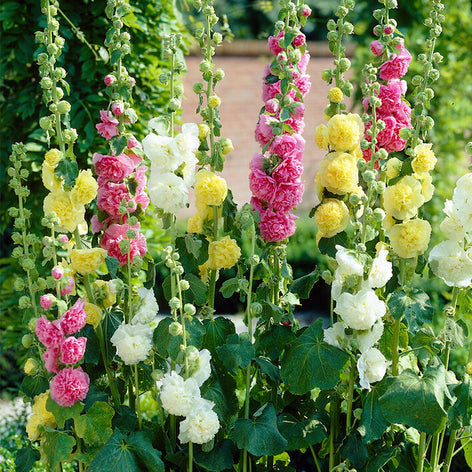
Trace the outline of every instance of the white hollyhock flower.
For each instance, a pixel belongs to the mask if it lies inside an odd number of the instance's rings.
[[[445,219],[441,222],[440,226],[440,230],[445,234],[448,239],[456,241],[463,241],[465,237],[465,232],[461,222],[459,214],[452,200],[446,200],[443,211],[447,215]]]
[[[172,173],[161,173],[155,168],[151,166],[151,174],[148,183],[148,193],[151,200],[158,208],[160,208],[166,212],[174,214],[186,206],[188,199],[188,190],[182,178],[179,177]]]
[[[164,119],[160,117],[155,117],[148,121],[148,127],[149,127],[155,131],[158,135],[164,136],[168,136],[169,134],[169,124],[166,119]]]
[[[467,287],[471,285],[472,281],[472,261],[468,255],[456,241],[447,240],[440,243],[434,247],[431,251],[428,259],[431,269],[435,275],[443,279],[448,286],[463,287]]]
[[[382,380],[385,375],[387,367],[389,363],[380,351],[376,348],[372,348],[361,354],[361,355],[357,362],[357,366],[359,373],[361,387],[370,390],[370,384]]]
[[[210,377],[211,371],[211,366],[210,362],[211,358],[211,354],[206,348],[198,352],[198,358],[194,361],[192,366],[190,369],[192,373],[191,378],[195,379],[198,385],[200,386]]]
[[[362,276],[364,268],[362,264],[356,258],[353,253],[349,250],[340,245],[336,245],[337,252],[336,255],[336,261],[338,265],[339,274],[344,277],[352,275]]]
[[[458,215],[458,219],[461,223],[466,233],[472,233],[472,173],[468,173],[463,176],[457,181],[452,200],[457,211]]]
[[[170,373],[168,373],[157,383],[160,388],[160,396],[163,407],[169,413],[174,415],[183,416],[189,415],[194,408],[194,404],[196,400],[200,399],[200,392],[199,387],[195,379],[189,378],[185,380],[178,374],[174,370]]]
[[[135,305],[135,314],[131,320],[131,324],[148,324],[154,322],[159,309],[159,307],[152,289],[148,289],[144,287],[139,287],[138,289],[139,301]]]
[[[201,398],[193,404],[192,409],[187,418],[180,423],[180,432],[178,438],[182,444],[190,442],[200,444],[204,444],[211,441],[220,428],[220,425],[217,414],[212,410],[213,406],[213,403],[207,400]]]
[[[150,159],[151,163],[155,166],[162,172],[168,172],[176,170],[183,163],[183,158],[182,154],[179,150],[174,138],[167,136],[162,136],[151,133],[142,140],[144,154]]]
[[[379,299],[373,290],[364,288],[355,295],[346,292],[341,294],[336,303],[335,312],[342,317],[343,321],[350,327],[354,329],[361,330],[370,329],[376,321],[380,319],[385,315],[386,311],[385,303]]]
[[[387,260],[388,254],[388,250],[384,249],[380,249],[378,256],[374,258],[368,279],[369,286],[372,288],[379,288],[385,286],[388,281],[389,281],[393,274],[392,269],[392,263]]]
[[[187,187],[191,187],[195,183],[196,177],[196,172],[195,170],[198,163],[198,159],[196,158],[194,154],[188,154],[184,156],[184,164],[182,170],[182,177]]]
[[[380,320],[375,323],[370,330],[362,331],[356,331],[355,335],[359,345],[359,349],[361,353],[366,351],[375,345],[380,339],[383,333],[384,327],[384,323]]]
[[[175,137],[175,141],[179,150],[183,154],[190,154],[194,155],[198,149],[200,144],[199,137],[199,131],[198,126],[194,123],[187,123],[182,125],[182,133],[180,133]]]
[[[340,349],[346,348],[349,343],[349,338],[345,332],[346,325],[342,322],[337,322],[333,324],[333,326],[325,329],[323,334],[325,342]]]
[[[133,365],[145,360],[147,357],[152,347],[152,342],[153,328],[151,328],[147,325],[139,325],[121,324],[110,339],[111,343],[116,347],[117,354],[123,361],[127,365]]]

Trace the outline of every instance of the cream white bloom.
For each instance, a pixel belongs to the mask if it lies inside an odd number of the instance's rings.
[[[148,121],[148,127],[152,129],[159,135],[164,136],[168,136],[169,134],[169,124],[166,119],[164,119],[160,117],[155,117]]]
[[[385,303],[379,299],[373,290],[364,288],[354,295],[346,292],[341,294],[336,303],[335,312],[342,317],[343,321],[350,327],[354,329],[361,330],[370,329],[376,321],[380,319],[385,315],[386,311]]]
[[[344,277],[351,275],[355,275],[362,276],[364,268],[362,264],[356,258],[352,251],[349,250],[340,245],[336,245],[337,252],[336,255],[336,261],[338,265],[338,269],[340,274]]]
[[[135,310],[135,314],[131,320],[131,324],[148,324],[154,322],[159,309],[159,307],[152,289],[148,289],[144,287],[139,287],[138,289],[139,301],[134,305]]]
[[[472,261],[462,247],[455,241],[448,240],[440,243],[434,247],[431,251],[428,259],[431,269],[435,275],[443,279],[448,286],[462,287],[469,287],[472,283]]]
[[[348,347],[349,342],[349,338],[345,332],[346,325],[342,322],[337,322],[332,325],[334,326],[324,329],[324,340],[326,343],[341,349]]]
[[[172,213],[174,214],[186,206],[188,199],[188,189],[183,180],[183,179],[172,173],[161,173],[152,165],[150,178],[148,182],[148,193],[151,200],[156,206],[168,213]]]
[[[460,216],[452,200],[446,200],[444,206],[443,212],[446,214],[446,218],[441,222],[440,226],[440,230],[445,234],[448,239],[456,241],[463,241],[466,235],[464,229],[460,220]]]
[[[192,409],[187,418],[180,423],[180,432],[178,438],[182,444],[190,442],[200,444],[204,444],[211,441],[220,428],[220,424],[217,414],[212,410],[213,406],[213,403],[207,400],[201,398],[193,403]]]
[[[384,327],[384,323],[380,320],[375,323],[370,330],[360,331],[355,331],[355,336],[357,340],[359,349],[361,353],[366,351],[375,345],[380,339],[383,333]]]
[[[357,362],[357,367],[359,372],[361,388],[370,389],[370,384],[382,380],[385,375],[387,367],[389,363],[380,351],[376,348],[372,348],[361,354],[361,355]]]
[[[191,378],[195,379],[198,385],[200,386],[210,377],[211,371],[211,366],[210,362],[211,358],[211,354],[206,348],[198,352],[198,357],[193,364],[191,368],[192,373]]]
[[[465,232],[472,236],[472,173],[468,173],[463,176],[457,181],[452,200],[457,211],[459,220],[463,227]]]
[[[169,136],[162,136],[151,133],[142,140],[144,154],[150,159],[151,163],[155,166],[162,172],[168,172],[176,170],[183,163],[183,157],[174,139]]]
[[[198,149],[200,144],[199,137],[199,132],[198,125],[194,123],[185,123],[182,127],[182,132],[178,134],[175,138],[176,144],[179,150],[183,154],[190,154],[194,155]]]
[[[385,286],[392,276],[392,263],[387,260],[388,254],[388,250],[382,248],[374,259],[372,265],[368,278],[368,282],[371,288],[379,288]]]
[[[195,379],[189,378],[185,380],[178,374],[174,370],[170,373],[168,373],[157,383],[160,388],[160,397],[162,405],[167,412],[174,415],[182,416],[186,416],[190,414],[194,408],[195,402],[201,399],[200,390],[198,385]]]
[[[153,328],[151,328],[147,325],[139,325],[121,324],[110,339],[111,343],[116,347],[117,354],[123,361],[127,365],[133,365],[145,360],[147,357],[152,347],[152,342]]]

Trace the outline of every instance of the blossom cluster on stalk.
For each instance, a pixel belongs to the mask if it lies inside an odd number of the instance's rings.
[[[249,186],[252,193],[251,203],[260,216],[259,226],[261,237],[266,241],[276,242],[281,241],[294,234],[296,216],[291,212],[301,202],[304,190],[304,184],[301,179],[303,169],[302,160],[305,143],[303,136],[305,107],[302,100],[311,88],[310,76],[306,73],[310,55],[306,50],[306,37],[300,30],[300,23],[297,16],[296,25],[282,24],[273,36],[268,38],[268,47],[275,58],[265,66],[263,77],[262,97],[264,106],[255,130],[255,138],[262,148],[262,152],[255,154],[250,164]],[[301,8],[296,14],[306,18],[310,13],[309,8]]]

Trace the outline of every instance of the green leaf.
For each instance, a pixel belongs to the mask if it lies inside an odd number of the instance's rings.
[[[453,350],[466,345],[468,333],[467,325],[461,319],[455,321],[453,317],[446,317],[445,324],[442,333],[444,336],[444,340],[450,343],[450,349]]]
[[[216,354],[216,348],[224,344],[227,338],[231,335],[235,333],[235,325],[228,319],[222,316],[203,320],[203,325],[205,329],[205,335],[203,340],[203,344],[213,355]]]
[[[448,419],[451,429],[459,429],[463,427],[467,427],[472,425],[472,383],[469,376],[465,375],[463,382],[454,389],[454,392],[457,398],[455,402],[448,411]]]
[[[278,416],[278,428],[281,434],[286,438],[287,442],[286,450],[289,451],[294,450],[305,449],[314,444],[322,442],[327,436],[326,430],[320,421],[314,418],[299,420],[287,413],[284,413]]]
[[[368,460],[365,468],[365,472],[379,472],[385,464],[386,464],[400,453],[400,449],[397,447],[387,447],[380,450],[381,451],[376,451],[375,455]]]
[[[267,403],[256,412],[251,419],[238,419],[228,437],[232,439],[240,450],[245,449],[251,454],[255,456],[269,455],[272,456],[282,453],[285,449],[287,445],[287,441],[280,433],[277,427],[277,419],[275,409],[272,404]]]
[[[363,405],[362,414],[359,426],[359,431],[363,437],[363,441],[368,444],[381,437],[388,427],[390,423],[383,416],[379,403],[379,398],[385,393],[386,387],[386,383],[382,382],[371,386],[371,391],[367,393]]]
[[[112,421],[112,426],[113,430],[118,429],[122,431],[131,432],[135,430],[138,425],[138,420],[137,415],[135,411],[129,407],[125,405],[121,405],[116,411],[115,415]]]
[[[54,170],[54,174],[59,178],[64,180],[64,185],[67,187],[71,187],[74,185],[78,175],[78,163],[69,159],[61,159]]]
[[[292,42],[295,37],[295,34],[293,33],[287,32],[284,34],[283,41],[284,49],[286,49],[290,46]]]
[[[37,395],[46,391],[49,387],[49,383],[41,374],[36,376],[26,376],[23,380],[20,387],[20,391],[24,393],[28,397],[32,398]]]
[[[462,446],[464,446],[464,456],[467,463],[470,468],[472,468],[472,443],[469,438],[465,439],[461,439]]]
[[[24,447],[17,452],[15,459],[15,468],[16,472],[30,472],[33,468],[34,464],[40,459],[40,454],[38,450],[31,447]]]
[[[222,294],[224,298],[230,298],[235,292],[239,291],[239,279],[238,277],[234,277],[224,281],[220,289],[220,291]]]
[[[76,443],[75,439],[67,433],[58,431],[44,426],[44,433],[43,431],[44,441],[42,444],[42,450],[45,455],[48,466],[48,470],[54,470],[59,466],[62,461],[70,461],[72,450]]]
[[[280,307],[270,302],[264,302],[262,305],[261,319],[268,321],[272,323],[277,323],[281,322],[284,314],[284,310]]]
[[[111,426],[114,413],[114,409],[108,404],[104,402],[96,402],[86,413],[75,420],[75,427],[77,436],[83,439],[87,445],[98,445],[106,442],[113,433]]]
[[[319,279],[319,273],[317,268],[315,270],[295,280],[290,287],[290,291],[297,294],[300,298],[305,299],[309,298],[312,289],[314,285]]]
[[[128,140],[125,136],[119,135],[117,135],[112,137],[109,141],[110,149],[113,154],[113,155],[117,156],[122,153],[127,146],[128,142]],[[113,58],[113,53],[112,56]]]
[[[278,82],[280,80],[278,76],[272,74],[268,74],[265,78],[265,84],[268,85],[274,84]]]
[[[75,420],[80,417],[80,415],[84,407],[84,404],[80,402],[76,402],[73,406],[69,407],[65,407],[61,406],[54,401],[49,395],[46,404],[46,410],[53,414],[57,424],[60,429],[64,429],[65,421],[69,419],[73,419]]]
[[[113,434],[102,449],[97,453],[86,472],[140,472],[141,468],[140,469],[138,461],[131,447],[124,443],[125,438],[119,430],[115,430]]]
[[[267,375],[273,382],[280,382],[280,375],[278,366],[272,364],[269,359],[262,357],[257,357],[253,359],[259,366],[262,373]]]
[[[280,121],[284,122],[285,121],[289,120],[291,116],[290,109],[287,107],[283,107],[280,113]]]
[[[109,273],[111,277],[112,278],[116,278],[116,275],[118,270],[120,266],[119,261],[116,257],[114,257],[107,255],[105,258],[105,262]]]
[[[250,341],[247,333],[241,333],[240,335],[234,334],[228,337],[225,345],[216,348],[219,357],[226,369],[234,375],[237,375],[237,368],[239,367],[243,369],[247,367],[255,355],[255,350],[254,346]]]
[[[289,87],[289,80],[286,78],[285,78],[281,80],[280,85],[282,94],[285,95],[287,94]]]
[[[162,358],[167,358],[169,354],[168,349],[169,344],[173,336],[169,332],[169,327],[173,320],[171,317],[165,317],[160,321],[158,325],[155,329],[153,335],[153,343],[156,347],[157,351]]]
[[[192,295],[193,300],[197,305],[201,306],[207,301],[208,286],[201,281],[199,277],[198,277],[193,274],[187,274],[186,279],[190,285],[190,291]]]
[[[447,386],[444,366],[429,367],[421,378],[411,369],[404,370],[399,376],[394,378],[384,394],[379,399],[381,410],[386,420],[392,423],[402,423],[428,434],[434,434],[445,425],[446,414],[445,407],[449,397]]]
[[[282,379],[290,392],[296,394],[303,394],[317,387],[324,389],[329,389],[333,387],[338,383],[340,375],[349,359],[349,355],[343,351],[335,347],[323,342],[323,331],[322,326],[323,320],[320,318],[304,331],[302,335],[294,341],[292,345],[285,353],[282,359],[281,366],[281,373]]]
[[[128,446],[132,449],[138,458],[142,461],[149,471],[158,472],[164,472],[164,464],[161,458],[161,452],[153,447],[151,432],[146,430],[131,433],[127,441]]]
[[[112,53],[110,59],[110,64],[113,65],[117,64],[119,60],[122,56],[121,50],[119,49],[112,51]]]
[[[408,323],[409,332],[414,332],[421,328],[424,323],[431,323],[434,310],[429,301],[429,296],[424,292],[418,289],[414,288],[406,292],[402,290],[393,293],[387,300],[387,305],[392,315],[395,319],[401,319],[404,315]]]
[[[233,456],[235,449],[232,441],[228,439],[224,439],[221,443],[217,444],[210,452],[204,452],[196,447],[194,451],[194,460],[197,465],[211,472],[222,472],[231,469],[234,463]]]
[[[200,252],[202,248],[203,244],[204,243],[193,234],[187,233],[185,236],[185,245],[188,252],[193,255],[196,260],[199,261]],[[204,264],[205,261],[200,262]],[[206,257],[206,254],[203,256]]]
[[[85,363],[90,364],[97,365],[100,359],[101,353],[99,340],[93,327],[87,324],[80,332],[80,335],[87,337],[87,341],[85,353],[83,358]]]
[[[348,247],[348,241],[346,232],[342,232],[337,234],[330,238],[323,237],[319,240],[318,245],[319,251],[323,254],[325,254],[333,258],[335,258],[337,252],[335,246],[340,245],[344,247]]]
[[[341,450],[341,459],[347,459],[357,468],[362,468],[366,462],[369,456],[369,453],[359,434],[356,430],[352,430],[347,438],[343,444]]]

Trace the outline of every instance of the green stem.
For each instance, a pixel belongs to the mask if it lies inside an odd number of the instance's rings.
[[[398,376],[399,372],[399,345],[400,327],[400,323],[401,323],[399,319],[395,319],[393,323],[392,351],[392,376]]]
[[[425,453],[426,453],[425,449],[426,437],[426,433],[422,432],[420,434],[420,439],[418,453],[418,460],[417,465],[416,472],[423,472]]]
[[[136,408],[138,419],[138,424],[140,431],[142,428],[142,418],[140,404],[139,385],[138,370],[138,366],[136,363],[134,366],[135,387],[136,407]]]
[[[330,297],[330,326],[332,327],[334,323],[334,301],[332,297]]]
[[[209,290],[208,295],[208,305],[212,308],[214,308],[215,295],[216,289],[216,282],[218,271],[216,270],[210,270]],[[219,236],[219,206],[213,206],[213,240],[218,242]]]
[[[177,438],[176,429],[176,416],[174,415],[169,415],[170,421],[170,433],[171,437],[170,439],[172,448],[172,452],[176,450],[176,442]]]
[[[357,373],[356,365],[355,360],[351,357],[351,364],[349,380],[348,387],[347,410],[346,415],[347,413],[346,422],[346,436],[350,433],[352,422],[352,406],[353,402],[354,384]]]
[[[467,363],[472,362],[472,340],[469,344],[468,359]]]
[[[439,445],[440,443],[440,432],[438,432],[433,435],[432,440],[431,451],[430,464],[431,468],[431,472],[438,472],[438,463],[440,451]]]
[[[189,442],[189,449],[188,468],[188,472],[192,472],[193,470],[193,443],[191,442]]]
[[[336,464],[336,457],[335,444],[337,436],[337,428],[339,420],[339,403],[338,399],[336,399],[331,401],[330,406],[330,423],[329,446],[329,470],[332,470]]]
[[[312,454],[312,456],[314,460],[317,471],[317,472],[321,472],[321,471],[317,457],[315,452],[311,444],[309,447]]]
[[[457,430],[453,429],[454,430],[451,430],[446,457],[445,459],[443,472],[448,472],[450,468],[452,460],[454,453],[454,449],[456,441]]]
[[[174,72],[175,65],[175,61],[174,44],[171,44],[172,54],[171,53],[170,80],[170,97],[171,101],[174,97],[174,80],[175,70]],[[175,111],[171,111],[170,116],[170,136],[174,137],[174,119]]]

